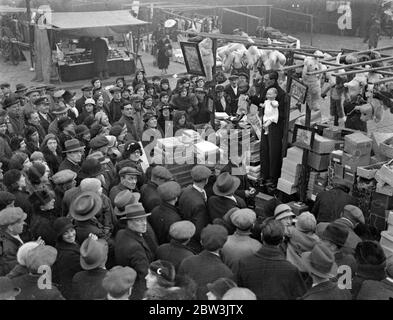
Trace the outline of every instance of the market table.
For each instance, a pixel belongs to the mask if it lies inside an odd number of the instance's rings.
[[[59,65],[59,69],[60,77],[62,81],[69,82],[73,81],[80,80],[90,79],[96,76],[94,69],[94,61],[87,61],[89,62],[84,62],[67,65],[68,64]],[[135,61],[132,59],[127,60],[121,59],[108,59],[108,65],[110,77],[111,76],[130,75],[135,73]]]

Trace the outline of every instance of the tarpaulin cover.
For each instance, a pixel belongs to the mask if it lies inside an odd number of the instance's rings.
[[[117,33],[126,33],[132,30],[133,26],[145,25],[149,23],[135,18],[128,10],[117,10],[115,11],[80,12],[53,12],[45,14],[47,27],[51,27],[55,30],[68,35],[79,36],[104,37],[113,35]]]

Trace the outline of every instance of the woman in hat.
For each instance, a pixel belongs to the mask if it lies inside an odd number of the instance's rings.
[[[161,107],[161,111],[157,121],[161,129],[164,130],[164,134],[166,132],[171,132],[176,133],[173,129],[173,116],[172,111],[173,111],[172,107],[168,104],[163,104]]]
[[[115,84],[118,88],[122,89],[122,88],[126,87],[126,83],[124,77],[119,77],[115,80]]]
[[[195,283],[190,279],[181,279],[177,278],[175,268],[171,262],[163,260],[158,260],[151,263],[148,269],[148,273],[145,278],[147,290],[145,293],[143,300],[171,300],[174,298],[167,298],[171,296],[183,296],[185,300],[193,300],[193,291],[195,291]]]
[[[47,170],[45,165],[39,163],[35,163],[27,170],[26,174],[27,178],[27,185],[26,190],[31,194],[36,191],[41,190],[46,190],[51,189],[51,187],[49,183],[49,173]]]
[[[54,226],[54,222],[58,216],[58,213],[54,212],[55,202],[54,194],[46,190],[38,190],[33,192],[29,199],[31,203],[33,208],[33,212],[29,228],[31,234],[34,239],[41,237],[44,242],[48,245],[55,246],[56,242],[56,234],[53,227]]]
[[[131,102],[131,95],[130,91],[127,86],[125,89],[124,87],[122,91],[121,92],[121,96],[123,103],[128,104],[132,103]]]
[[[144,147],[150,144],[151,144],[151,151],[149,156],[153,156],[154,148],[156,144],[156,140],[164,137],[164,134],[160,126],[158,124],[157,117],[158,116],[154,113],[149,112],[144,115],[144,125],[142,137],[142,143]]]
[[[157,112],[155,107],[153,104],[154,100],[152,96],[148,94],[147,93],[144,97],[142,107],[143,112],[145,113],[150,112],[156,114],[157,114]]]
[[[6,113],[1,113],[0,118],[0,159],[5,158],[11,158],[12,154],[12,151],[10,147],[10,141],[7,122],[7,117]]]
[[[189,94],[188,92],[188,88],[183,86],[179,91],[179,93],[173,95],[171,100],[170,103],[173,107],[175,109],[186,112],[188,120],[194,123],[194,119],[197,113],[197,110],[198,100],[194,94]]]
[[[146,91],[147,95],[150,95],[153,99],[153,105],[156,106],[158,102],[159,96],[156,90],[156,88],[153,83],[147,83],[146,87]]]
[[[169,80],[166,78],[162,78],[160,82],[160,95],[162,92],[166,92],[170,98],[172,95],[172,90],[170,86]]]
[[[169,35],[166,35],[158,41],[157,46],[157,51],[158,49],[157,56],[157,64],[159,69],[162,70],[162,74],[167,74],[167,70],[169,66],[170,62],[170,58],[172,55],[172,46],[169,37]]]
[[[67,217],[59,217],[54,222],[53,226],[56,236],[56,247],[58,254],[53,269],[53,274],[54,280],[58,285],[58,287],[65,299],[72,299],[72,279],[75,274],[82,270],[80,263],[80,247],[76,242],[76,232],[75,227],[72,223],[71,219]]]
[[[65,151],[65,142],[74,138],[75,138],[75,124],[72,119],[71,119],[67,117],[67,118],[60,119],[58,123],[59,135],[58,135],[61,148]]]
[[[104,95],[100,93],[96,93],[93,97],[96,103],[96,112],[104,112],[109,118],[109,103],[105,101]]]
[[[33,153],[40,150],[40,139],[39,134],[36,128],[32,126],[27,126],[26,125],[24,134],[27,152],[31,155]]]
[[[159,100],[157,104],[156,105],[156,110],[158,115],[161,115],[161,112],[162,106],[170,104],[169,103],[169,96],[167,92],[166,91],[162,91],[159,96]]]
[[[14,155],[17,154],[30,154],[27,149],[25,139],[19,136],[13,136],[10,141],[10,145],[11,149],[12,150]]]
[[[63,160],[62,155],[62,151],[58,139],[55,135],[51,134],[47,134],[49,135],[46,135],[41,145],[41,150],[44,155],[45,160],[47,163],[52,173],[54,174],[58,171],[60,164]]]
[[[142,84],[147,85],[148,82],[145,76],[145,71],[141,69],[136,71],[135,76],[132,82],[132,86],[135,88],[137,85]]]
[[[111,99],[109,92],[106,89],[102,88],[102,83],[100,79],[98,78],[93,78],[91,82],[91,83],[93,86],[93,95],[102,95],[106,104],[110,104],[109,103]]]
[[[79,124],[83,123],[84,120],[89,116],[95,116],[95,112],[96,104],[95,100],[91,98],[87,99],[86,99],[82,112],[78,117],[76,122]]]
[[[62,96],[66,107],[68,108],[68,115],[71,119],[75,121],[78,117],[79,116],[79,112],[77,108],[76,107],[76,94],[74,91],[73,93],[67,90],[66,90]]]
[[[230,109],[229,111],[226,101],[225,92],[225,89],[223,85],[217,85],[216,88],[215,92],[216,94],[214,97],[213,101],[215,109],[215,112],[225,112],[229,114]]]
[[[190,122],[187,119],[187,115],[185,111],[175,110],[173,115],[174,135],[175,136],[181,136],[181,132],[186,129],[188,129],[195,130],[195,126]]]

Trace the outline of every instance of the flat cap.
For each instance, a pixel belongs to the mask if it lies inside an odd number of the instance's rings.
[[[246,208],[242,209],[239,209],[232,213],[231,217],[231,221],[238,229],[242,230],[246,230],[252,227],[256,220],[256,214],[253,210]]]
[[[98,149],[102,147],[108,146],[109,144],[109,143],[108,139],[104,136],[97,136],[90,141],[89,145],[92,150]]]
[[[46,245],[40,245],[33,249],[32,249],[27,253],[25,261],[26,262],[26,266],[29,270],[38,271],[41,265],[42,266],[52,266],[56,260],[57,255],[57,251],[54,247]]]
[[[194,181],[198,182],[203,181],[209,178],[211,174],[211,170],[205,166],[203,165],[197,165],[193,167],[191,171],[191,176],[193,180]]]
[[[81,89],[83,91],[89,91],[93,90],[93,86],[89,84],[85,84]]]
[[[181,187],[177,182],[173,181],[168,181],[159,186],[158,185],[157,191],[162,201],[168,201],[173,200],[181,195]]]
[[[226,228],[222,226],[217,224],[213,225],[210,224],[204,228],[201,233],[201,241],[204,248],[205,249],[209,251],[214,251],[222,248],[227,240],[228,234],[228,232]]]
[[[27,217],[27,215],[21,208],[17,207],[9,207],[11,208],[6,208],[0,211],[0,226],[7,226],[12,225],[19,221],[24,221]]]
[[[49,101],[47,97],[41,97],[37,99],[34,103],[34,105],[39,106],[37,105],[45,104],[49,104]]]
[[[140,176],[141,174],[141,173],[138,169],[131,167],[124,167],[119,171],[119,175],[121,176],[128,175]]]
[[[227,78],[230,80],[235,80],[239,78],[238,75],[231,75]]]
[[[134,204],[139,202],[141,195],[140,193],[135,192],[131,192],[131,191],[127,189],[122,191],[117,194],[114,200],[114,206],[115,204],[114,212],[116,216],[121,216],[125,214],[125,207],[130,204]]]
[[[124,294],[133,286],[137,276],[137,274],[135,270],[129,267],[116,266],[109,270],[106,274],[105,278],[103,279],[102,284],[103,288],[112,296],[117,297],[120,295]]]
[[[53,183],[57,185],[62,184],[68,183],[75,179],[77,175],[77,173],[71,170],[67,169],[63,170],[62,170],[53,175],[51,179],[52,179]]]
[[[173,239],[180,240],[185,240],[189,239],[195,235],[196,229],[195,225],[190,221],[184,220],[180,221],[178,221],[174,223],[170,226],[169,233],[169,234]]]
[[[306,212],[301,213],[297,218],[296,220],[296,224],[295,224],[297,229],[302,232],[311,232],[316,230],[316,220],[315,216],[311,213],[306,211]]]
[[[0,191],[0,206],[5,207],[10,204],[16,199],[15,195],[9,192],[5,191]]]
[[[170,181],[169,180],[173,179],[173,176],[170,171],[166,168],[162,166],[155,166],[152,170],[152,177],[158,178],[166,180]]]
[[[346,205],[343,210],[342,217],[349,219],[349,220],[355,224],[360,223],[364,224],[365,223],[365,219],[363,213],[361,209],[353,205]]]

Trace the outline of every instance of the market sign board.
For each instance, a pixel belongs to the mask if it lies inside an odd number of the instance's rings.
[[[307,92],[309,87],[302,82],[297,79],[292,77],[291,79],[291,83],[290,88],[289,95],[300,103],[303,104],[306,102]]]
[[[180,42],[181,49],[183,54],[185,64],[187,69],[187,73],[195,75],[203,76],[204,77],[206,76],[201,56],[199,49],[198,43],[194,42]]]

